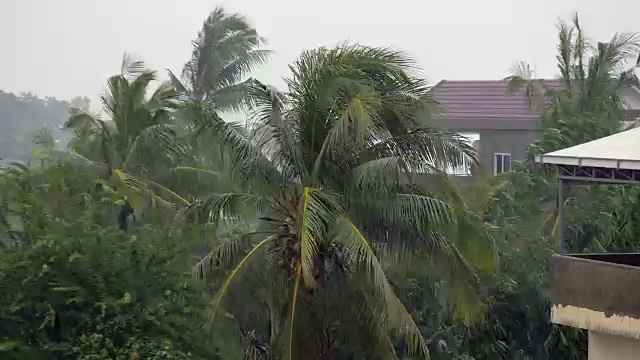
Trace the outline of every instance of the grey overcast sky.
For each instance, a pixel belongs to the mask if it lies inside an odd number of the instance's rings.
[[[332,45],[345,40],[368,45],[392,46],[407,53],[418,61],[430,83],[445,79],[489,79],[504,78],[517,60],[524,59],[534,65],[538,76],[555,76],[556,23],[559,16],[569,20],[575,10],[580,13],[584,27],[592,40],[606,40],[616,32],[640,31],[640,0],[539,0],[534,2],[518,0],[459,0],[437,1],[413,0],[325,0],[321,1],[287,0],[102,0],[0,0],[0,89],[15,92],[32,91],[39,95],[69,99],[77,95],[85,95],[95,99],[100,92],[107,77],[117,72],[123,53],[128,52],[144,60],[153,68],[159,70],[167,68],[178,71],[189,56],[191,44],[208,13],[220,4],[231,12],[238,12],[246,16],[269,42],[274,54],[269,64],[254,73],[255,77],[279,87],[283,85],[281,78],[288,75],[288,66],[303,50],[323,45]]]

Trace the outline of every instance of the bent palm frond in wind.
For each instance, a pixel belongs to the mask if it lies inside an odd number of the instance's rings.
[[[223,8],[217,7],[204,22],[203,26],[197,37],[193,42],[193,50],[190,60],[186,63],[182,72],[182,81],[170,71],[170,76],[177,89],[187,92],[197,100],[205,100],[217,111],[235,110],[239,108],[246,93],[248,83],[244,81],[250,72],[267,61],[271,51],[260,49],[266,42],[248,22],[243,16],[234,13],[230,14],[226,13]]]
[[[202,117],[209,122],[203,128],[215,138],[230,159],[230,169],[243,179],[244,192],[217,193],[196,202],[191,208],[213,223],[234,218],[252,208],[261,223],[257,231],[266,231],[263,237],[243,238],[235,249],[247,249],[242,252],[232,252],[234,266],[215,297],[215,309],[222,307],[225,294],[244,289],[241,282],[247,272],[269,273],[272,279],[290,279],[264,283],[270,294],[289,293],[286,297],[274,296],[270,309],[281,320],[269,322],[279,333],[270,335],[271,350],[289,358],[323,359],[332,357],[335,331],[351,333],[352,349],[373,358],[387,359],[395,357],[390,334],[401,334],[408,351],[419,358],[428,358],[427,346],[410,314],[397,297],[384,271],[395,259],[420,252],[449,271],[453,293],[477,294],[478,271],[492,271],[496,262],[493,241],[485,223],[471,212],[455,191],[444,170],[471,160],[473,151],[461,138],[423,127],[422,110],[431,104],[427,85],[417,77],[415,64],[401,53],[391,49],[349,45],[307,51],[292,65],[286,93],[255,81],[251,88],[251,116],[246,129],[224,122],[205,109]],[[216,255],[210,255],[195,267],[199,275],[222,269],[207,266]],[[349,324],[345,319],[360,319],[360,324]],[[364,327],[368,333],[357,333]]]

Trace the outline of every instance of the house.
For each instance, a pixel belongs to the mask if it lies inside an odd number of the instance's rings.
[[[508,91],[507,81],[503,80],[458,81],[444,80],[436,84],[431,91],[434,100],[439,103],[440,113],[436,119],[436,126],[468,136],[476,149],[480,166],[485,173],[495,174],[511,170],[511,161],[526,159],[528,146],[538,139],[540,128],[540,116],[530,109],[528,97],[524,88],[512,93]],[[640,89],[628,88],[621,91],[621,96],[633,119],[640,117]],[[559,89],[563,86],[561,80],[544,80],[547,87]],[[455,174],[462,174],[457,170]]]

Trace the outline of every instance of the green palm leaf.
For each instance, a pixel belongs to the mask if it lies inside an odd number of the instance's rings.
[[[277,235],[273,235],[266,238],[252,248],[249,252],[245,257],[241,259],[237,266],[233,269],[223,284],[216,294],[212,303],[212,317],[215,317],[220,306],[222,300],[228,290],[230,284],[240,273],[244,266],[251,257],[265,245],[274,240],[277,239]]]
[[[426,343],[413,319],[397,297],[387,278],[385,273],[372,248],[370,243],[356,226],[347,217],[341,217],[337,221],[333,230],[333,240],[345,247],[345,253],[348,257],[349,262],[357,269],[364,271],[369,277],[371,281],[371,289],[376,296],[368,298],[381,315],[389,329],[398,331],[406,337],[407,349],[413,355],[429,358],[429,351]]]

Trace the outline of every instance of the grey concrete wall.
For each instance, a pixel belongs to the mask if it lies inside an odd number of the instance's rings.
[[[435,118],[430,121],[428,125],[436,128],[459,133],[478,133],[480,136],[480,146],[479,159],[482,169],[488,174],[493,174],[493,159],[494,153],[510,153],[513,161],[520,160],[526,159],[528,146],[537,140],[540,135],[539,125],[539,121],[520,121],[495,120],[480,119],[474,122],[474,126],[467,126],[461,127],[458,121],[453,121],[456,119],[445,119]]]
[[[528,146],[534,142],[539,137],[539,131],[535,130],[524,130],[518,129],[516,130],[481,130],[477,131],[480,135],[480,152],[479,159],[481,167],[487,174],[492,174],[494,166],[493,163],[495,153],[510,153],[513,161],[526,159]]]
[[[524,160],[527,156],[527,150],[530,144],[536,141],[540,134],[540,130],[516,129],[483,129],[479,130],[467,129],[462,130],[456,129],[451,131],[462,133],[478,133],[480,137],[479,144],[479,159],[480,165],[483,171],[488,174],[493,174],[494,164],[494,153],[506,153],[511,154],[512,161]]]

